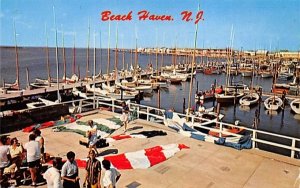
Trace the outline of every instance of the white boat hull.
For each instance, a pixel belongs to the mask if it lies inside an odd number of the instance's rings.
[[[244,77],[251,77],[252,76],[252,72],[250,71],[243,71],[245,72],[241,72],[241,75]]]
[[[290,104],[292,111],[296,113],[296,114],[300,114],[300,99],[297,99],[293,100]]]
[[[242,97],[239,101],[240,105],[242,105],[249,106],[257,103],[259,99],[259,95],[256,93],[250,93],[252,94],[248,94]]]
[[[273,96],[268,98],[264,101],[264,105],[267,110],[270,110],[275,111],[280,109],[283,104],[283,102],[280,98],[276,96]]]

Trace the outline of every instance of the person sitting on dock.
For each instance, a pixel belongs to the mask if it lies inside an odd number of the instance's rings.
[[[91,120],[89,120],[88,122],[88,126],[89,125],[91,129],[88,132],[87,130],[88,143],[90,151],[91,151],[93,148],[98,156],[98,152],[97,149],[96,144],[98,140],[97,135],[97,125],[94,125],[93,121]]]
[[[9,147],[11,158],[11,164],[14,164],[14,167],[18,169],[16,170],[20,169],[21,165],[22,165],[23,155],[23,146],[19,143],[17,138],[12,138],[11,141],[11,145]],[[15,169],[14,170],[10,172],[13,174],[11,174],[12,178],[14,177]]]
[[[198,110],[199,113],[202,114],[205,112],[205,108],[201,102],[200,103]]]

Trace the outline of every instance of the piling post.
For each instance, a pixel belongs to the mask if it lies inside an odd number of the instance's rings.
[[[139,104],[140,104],[141,97],[141,93],[139,89],[138,92],[138,100],[136,101],[138,105]]]
[[[149,113],[150,111],[148,106],[146,111],[147,113],[146,117],[147,115],[147,121],[149,121]]]
[[[29,77],[29,71],[27,67],[26,68],[26,73],[27,85],[27,89],[30,90],[30,86]]]
[[[294,148],[295,150],[296,140],[294,139],[292,139],[292,143],[291,148],[292,146],[291,154],[291,158],[294,158],[295,156],[295,152]]]
[[[256,147],[256,141],[255,140],[257,136],[256,130],[253,130],[252,141],[252,149],[255,149]]]
[[[183,114],[185,114],[185,98],[183,98]],[[188,108],[188,110],[189,110],[189,109]]]
[[[160,101],[161,97],[160,86],[158,86],[158,107],[160,110],[161,105]]]
[[[234,98],[234,108],[236,108],[236,103],[237,89],[237,85],[235,85],[235,89]]]
[[[262,95],[262,88],[259,88],[259,100],[258,113],[258,122],[260,122],[260,110],[261,112],[260,108],[261,109]]]
[[[217,103],[217,107],[216,111],[217,115],[217,125],[219,121],[220,107],[220,103]]]
[[[115,100],[113,98],[112,103],[112,112],[115,112]]]
[[[121,100],[123,100],[123,89],[121,87]]]
[[[99,97],[97,97],[96,103],[96,107],[98,110],[99,106]]]

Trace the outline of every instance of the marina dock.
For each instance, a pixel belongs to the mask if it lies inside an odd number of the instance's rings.
[[[185,137],[168,128],[163,125],[143,120],[138,119],[129,123],[129,130],[126,134],[142,131],[157,130],[165,131],[168,135],[149,138],[133,138],[121,140],[112,143],[109,147],[98,149],[99,153],[112,149],[116,150],[120,153],[136,151],[154,146],[170,144],[184,144],[191,148],[182,150],[167,160],[163,162],[146,169],[120,170],[121,177],[116,187],[165,187],[228,187],[254,187],[273,188],[277,187],[284,188],[298,187],[296,180],[299,176],[300,164],[299,160],[255,149],[245,150],[237,150]],[[60,132],[53,132],[51,128],[42,129],[42,134],[45,139],[46,152],[58,157],[66,158],[66,153],[71,150],[76,153],[76,158],[81,159],[86,158],[89,149],[79,144],[79,140],[82,136],[76,133]],[[109,118],[117,115],[111,112],[98,110],[89,115],[85,114],[79,121],[86,121],[96,118]],[[29,134],[18,131],[10,133],[10,137],[17,137],[22,144],[27,143]],[[80,180],[82,185],[85,173],[85,169],[80,169]],[[122,126],[111,135],[117,135],[123,133]],[[47,187],[45,184],[38,187]],[[23,188],[29,186],[19,186]]]
[[[58,88],[57,86],[53,86],[49,87],[33,89],[25,89],[17,92],[4,94],[1,94],[0,99],[0,101],[13,100],[22,97],[30,97],[38,95],[43,95],[49,93],[57,92]],[[80,82],[72,83],[59,83],[59,88],[60,92],[66,90],[71,90],[74,88],[78,87],[82,87],[89,84],[91,85],[94,84],[94,82],[92,81],[78,81]],[[112,78],[111,78],[107,80],[101,79],[100,81],[99,79],[95,80],[95,83],[96,85],[99,84],[106,82],[111,82],[116,81]],[[142,73],[141,76],[142,77],[151,75],[151,73]],[[126,79],[132,79],[132,76],[126,76],[125,80]],[[105,75],[102,76],[106,76],[106,73]],[[124,78],[119,78],[122,79]]]

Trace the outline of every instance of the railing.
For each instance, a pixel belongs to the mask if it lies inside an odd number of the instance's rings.
[[[198,125],[197,126],[207,130],[211,130],[215,132],[218,132],[220,136],[223,134],[230,135],[238,137],[242,137],[242,135],[237,134],[226,131],[223,127],[241,128],[247,131],[249,131],[252,136],[252,149],[256,148],[259,143],[277,147],[279,148],[286,149],[290,151],[290,157],[293,158],[295,157],[295,152],[300,153],[300,148],[296,146],[297,141],[300,145],[300,139],[292,137],[268,132],[259,130],[235,125],[219,121],[214,122],[220,126],[217,128],[212,128],[204,126]],[[118,109],[122,109],[122,106],[117,104],[121,104],[122,100],[116,100],[112,99],[111,103],[105,102],[101,102],[101,98],[97,97],[94,99],[92,98],[88,99],[84,99],[76,100],[69,102],[65,102],[65,104],[79,102],[77,113],[81,113],[83,108],[98,109],[99,105],[111,107],[112,112],[114,112]],[[165,120],[164,114],[165,110],[149,106],[133,103],[129,102],[128,106],[131,112],[136,110],[137,114],[137,118],[140,118],[141,114],[145,116],[147,121],[150,121],[151,117],[155,119],[161,120]],[[278,140],[285,139],[292,143],[289,145],[282,144],[266,140],[267,139],[258,138],[258,133],[261,137],[265,137],[272,136]],[[207,119],[196,117],[193,115],[189,115],[178,113],[179,116],[189,119],[194,124],[197,119],[203,122],[210,121]]]

